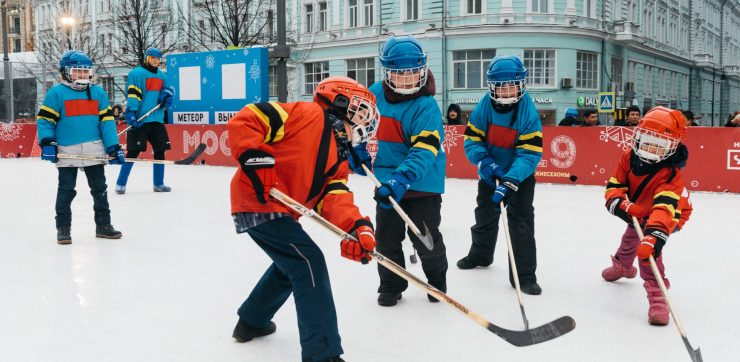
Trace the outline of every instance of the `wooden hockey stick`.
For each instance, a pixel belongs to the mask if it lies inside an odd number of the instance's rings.
[[[190,155],[183,159],[174,161],[170,160],[141,159],[137,158],[125,158],[125,162],[143,162],[157,164],[165,164],[188,165],[192,164],[204,151],[207,146],[201,142]],[[60,159],[92,160],[95,161],[104,161],[106,162],[113,159],[113,157],[107,156],[78,155],[70,154],[59,154],[56,156]]]
[[[143,120],[151,114],[158,109],[159,109],[161,104],[157,104],[156,106],[151,109],[139,118],[138,118],[136,122],[139,122]],[[129,125],[129,126],[125,128],[125,129],[118,133],[118,137],[126,133],[131,129],[133,128],[133,125]]]

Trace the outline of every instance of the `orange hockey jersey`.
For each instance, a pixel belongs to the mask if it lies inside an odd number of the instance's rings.
[[[646,229],[657,229],[669,234],[682,227],[688,220],[693,210],[692,206],[689,200],[689,192],[685,187],[679,168],[674,166],[663,167],[654,172],[639,176],[635,174],[631,168],[630,158],[633,151],[629,150],[623,154],[618,165],[615,175],[609,179],[605,195],[606,200],[622,196],[626,196],[632,202],[646,210],[646,214],[639,217],[645,224]]]
[[[337,145],[331,125],[326,121],[324,112],[318,104],[310,102],[280,103],[279,102],[248,104],[228,122],[229,140],[232,157],[238,161],[239,155],[249,149],[258,149],[271,153],[275,159],[275,169],[278,181],[275,187],[306,206],[315,209],[324,217],[345,231],[351,230],[357,220],[363,218],[354,204],[353,197],[346,184],[349,172],[347,160],[339,160]],[[237,169],[231,181],[231,212],[278,212],[296,214],[277,200],[270,199],[266,205],[259,202],[251,182],[241,169]]]

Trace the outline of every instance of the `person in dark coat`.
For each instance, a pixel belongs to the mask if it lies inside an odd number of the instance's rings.
[[[461,116],[461,109],[459,105],[453,103],[449,105],[447,112],[446,119],[447,125],[464,125]]]
[[[577,109],[569,108],[567,109],[566,110],[565,117],[560,121],[558,125],[561,126],[574,126],[579,125],[578,117],[578,113]]]

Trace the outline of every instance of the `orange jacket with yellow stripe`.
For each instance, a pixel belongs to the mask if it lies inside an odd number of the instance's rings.
[[[357,220],[363,218],[354,204],[353,197],[346,184],[349,171],[347,161],[339,159],[337,145],[331,125],[326,121],[324,112],[318,104],[310,102],[280,103],[279,102],[248,104],[228,122],[229,140],[232,157],[238,161],[239,155],[250,149],[258,149],[271,153],[275,159],[275,169],[278,181],[275,187],[306,206],[315,209],[324,217],[345,231],[351,230]],[[259,202],[251,182],[241,169],[237,169],[231,181],[231,212],[278,212],[296,214],[278,201],[270,199],[266,205]]]
[[[642,220],[646,220],[645,228],[657,229],[669,234],[678,228],[682,228],[691,215],[693,208],[689,200],[689,192],[685,187],[679,168],[674,166],[661,167],[651,178],[650,174],[637,176],[631,168],[630,160],[632,152],[630,149],[621,156],[615,175],[609,179],[605,195],[606,200],[626,195],[628,199],[646,211],[646,215],[640,215]]]

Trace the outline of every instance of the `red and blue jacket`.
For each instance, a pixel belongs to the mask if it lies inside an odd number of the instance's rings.
[[[496,164],[504,168],[506,172],[502,178],[509,179],[520,182],[534,174],[536,168],[542,156],[542,127],[540,118],[530,96],[526,92],[511,112],[501,114],[495,111],[487,93],[481,100],[471,114],[464,137],[464,148],[468,159],[475,165],[487,157],[491,157]]]
[[[132,112],[139,118],[154,107],[159,103],[159,93],[165,87],[169,86],[166,75],[162,71],[158,69],[154,72],[146,68],[139,66],[130,71],[128,75],[126,87],[127,91],[127,110]],[[165,110],[160,108],[148,116],[142,123],[156,122],[163,123],[164,119]]]

